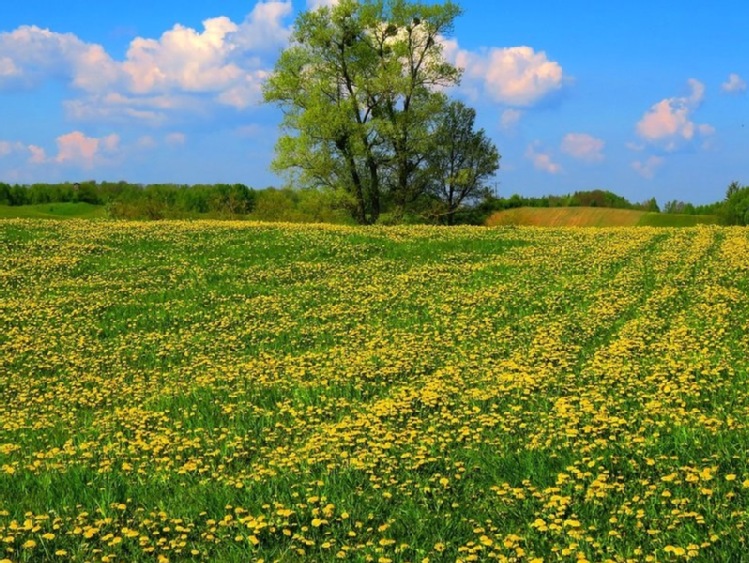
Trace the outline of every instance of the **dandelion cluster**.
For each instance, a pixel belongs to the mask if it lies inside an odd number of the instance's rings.
[[[702,227],[686,229],[384,228],[209,222],[118,223],[6,220],[0,225],[0,561],[404,561],[638,561],[729,560],[747,552],[746,529],[749,518],[749,377],[749,232],[739,228]]]

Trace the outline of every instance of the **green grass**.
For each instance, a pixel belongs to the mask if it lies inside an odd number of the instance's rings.
[[[694,215],[678,214],[656,213],[646,213],[641,218],[638,225],[643,226],[668,227],[691,227],[702,224],[711,225],[716,225],[721,223],[719,217],[712,215]]]
[[[17,206],[0,205],[0,218],[29,218],[62,219],[78,218],[83,219],[101,218],[106,216],[106,210],[104,206],[90,204],[83,202],[60,202],[53,203]]]
[[[519,560],[674,560],[673,548],[704,561],[741,560],[749,517],[747,341],[749,238],[745,229],[719,227],[586,229],[383,227],[364,228],[224,222],[9,221],[0,222],[0,519],[0,561],[94,560],[139,561],[335,561],[391,561]]]

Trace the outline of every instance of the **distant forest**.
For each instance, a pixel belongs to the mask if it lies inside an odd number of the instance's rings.
[[[206,217],[225,218],[248,217],[254,219],[272,221],[351,223],[349,203],[332,191],[281,189],[274,188],[254,189],[242,184],[151,184],[147,185],[118,182],[83,181],[79,183],[37,184],[25,185],[0,183],[0,205],[16,206],[63,202],[84,202],[94,205],[106,206],[108,216],[118,219],[169,219]],[[729,185],[724,200],[706,205],[700,205],[674,200],[660,206],[654,198],[636,204],[610,191],[597,189],[564,195],[550,195],[539,197],[526,197],[516,194],[509,197],[498,197],[489,193],[472,205],[463,206],[455,216],[457,224],[483,224],[487,217],[498,211],[522,207],[597,207],[638,210],[661,213],[717,216],[725,225],[749,225],[749,187],[734,182]],[[386,207],[378,222],[385,224],[438,223],[440,219],[425,212],[399,213]]]

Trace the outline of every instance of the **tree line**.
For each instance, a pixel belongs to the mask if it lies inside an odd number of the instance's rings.
[[[122,182],[107,182],[85,181],[78,183],[15,185],[0,182],[0,205],[25,205],[66,202],[81,202],[106,206],[109,217],[121,219],[159,219],[213,217],[222,218],[246,218],[266,221],[354,223],[344,194],[333,190],[278,188],[253,189],[242,184],[153,184],[145,185]],[[480,199],[457,208],[451,219],[452,224],[482,225],[494,212],[521,207],[602,207],[677,214],[717,216],[724,224],[749,225],[749,187],[733,182],[728,188],[724,200],[705,205],[697,205],[677,200],[668,201],[661,208],[654,197],[636,204],[610,191],[601,189],[578,191],[570,194],[528,197],[517,194],[502,198],[485,191]],[[438,224],[445,221],[439,216],[407,212],[384,206],[378,220],[379,224],[427,223]]]
[[[106,205],[111,217],[129,219],[160,219],[194,214],[241,215],[251,212],[255,205],[257,192],[242,184],[183,185],[175,184],[135,184],[124,182],[108,182],[84,181],[79,183],[37,183],[30,185],[11,185],[0,182],[0,204],[13,206],[65,202],[83,202],[95,205]]]

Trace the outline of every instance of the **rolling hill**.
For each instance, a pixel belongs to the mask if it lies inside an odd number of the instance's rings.
[[[592,207],[572,207],[542,208],[522,207],[498,212],[489,217],[486,226],[512,225],[525,226],[560,227],[605,227],[650,226],[675,227],[693,226],[699,224],[716,224],[720,222],[716,216],[685,215],[654,213],[634,210]]]

